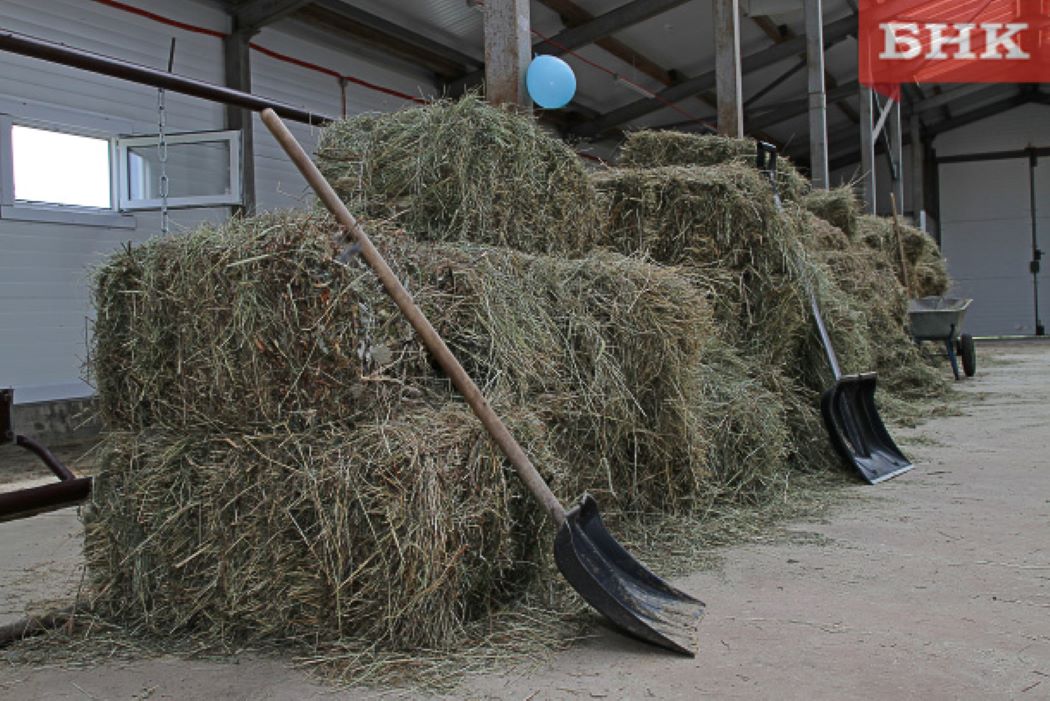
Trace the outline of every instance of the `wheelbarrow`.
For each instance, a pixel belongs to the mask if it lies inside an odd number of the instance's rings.
[[[970,334],[960,333],[965,314],[973,300],[969,299],[931,296],[909,300],[908,309],[910,332],[917,345],[924,341],[937,341],[943,343],[956,380],[960,380],[959,359],[961,358],[963,372],[966,377],[973,377],[976,371],[976,357],[974,340]]]
[[[576,505],[566,510],[531,461],[370,240],[368,236],[276,113],[268,108],[262,112],[261,119],[324,204],[344,229],[335,235],[337,245],[349,237],[429,351],[459,391],[527,487],[550,516],[557,530],[553,546],[555,563],[569,584],[594,608],[627,634],[684,655],[695,656],[697,644],[697,627],[704,610],[704,603],[664,582],[621,546],[603,525],[595,499],[585,494]]]
[[[810,305],[825,354],[835,379],[834,384],[821,395],[821,413],[832,445],[847,464],[857,470],[868,483],[875,484],[892,478],[912,469],[913,465],[902,453],[889,434],[875,404],[876,372],[846,375],[842,373],[815,295],[812,289],[807,289]],[[783,209],[776,183],[776,147],[760,140],[757,144],[756,166],[770,179],[778,212]]]
[[[11,443],[36,455],[50,470],[58,478],[58,482],[7,492],[0,492],[0,522],[19,519],[72,505],[83,501],[91,493],[92,477],[78,477],[41,444],[26,436],[14,433],[12,422],[13,389],[1,389],[0,394],[0,444]]]

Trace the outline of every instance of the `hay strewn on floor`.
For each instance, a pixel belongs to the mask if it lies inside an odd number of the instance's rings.
[[[388,114],[365,114],[335,123],[324,130],[317,153],[317,164],[352,210],[394,220],[420,237],[432,240],[464,240],[506,246],[528,252],[577,254],[589,249],[600,221],[583,163],[565,143],[544,132],[534,120],[485,105],[477,96],[469,96],[456,102],[443,101]]]

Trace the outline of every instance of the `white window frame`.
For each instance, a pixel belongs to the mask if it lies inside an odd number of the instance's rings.
[[[118,181],[116,163],[116,144],[111,134],[90,128],[77,128],[36,119],[26,118],[0,113],[0,220],[6,220],[96,226],[111,228],[136,228],[135,217],[117,212],[116,201]],[[16,200],[14,189],[14,164],[12,144],[12,129],[14,125],[80,136],[103,139],[109,143],[110,171],[110,207],[101,208],[55,203],[35,202]]]
[[[230,193],[182,197],[168,197],[167,208],[181,208],[235,206],[242,204],[241,180],[241,132],[237,130],[221,130],[217,131],[200,131],[170,134],[164,136],[169,146],[184,144],[226,142],[228,146],[230,183]],[[130,148],[155,147],[158,141],[157,135],[125,136],[116,139],[117,200],[120,211],[157,210],[164,204],[160,198],[142,199],[130,199],[129,194],[129,164],[128,157]]]

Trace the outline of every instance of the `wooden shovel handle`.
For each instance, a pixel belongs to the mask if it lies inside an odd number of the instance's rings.
[[[890,195],[895,236],[896,240],[901,264],[902,276],[902,281],[906,289],[907,296],[911,297],[911,289],[909,272],[901,235],[895,193],[891,192]]]
[[[352,234],[364,258],[433,356],[511,463],[521,479],[559,526],[565,521],[566,512],[558,500],[518,443],[484,397],[479,389],[430,323],[372,243],[366,233],[277,114],[272,109],[264,109],[261,116],[263,122],[324,204],[342,226]]]

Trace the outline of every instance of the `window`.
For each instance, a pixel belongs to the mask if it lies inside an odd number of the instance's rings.
[[[234,130],[168,134],[163,150],[156,135],[120,137],[28,120],[24,121],[0,114],[0,218],[34,221],[133,228],[136,220],[126,212],[161,208],[164,203],[163,182],[167,183],[167,207],[173,208],[228,206],[241,204],[240,132]]]
[[[54,204],[105,209],[112,209],[110,142],[105,139],[36,128],[15,124],[11,129],[13,198],[17,202]]]
[[[163,149],[159,146],[157,136],[127,137],[118,139],[119,179],[119,207],[126,210],[156,209],[162,205],[162,176],[167,176],[168,208],[234,205],[240,204],[240,136],[238,131],[227,131],[174,134],[166,136],[167,147]]]

